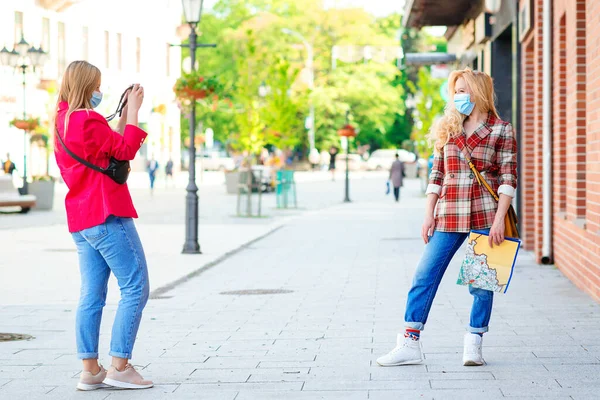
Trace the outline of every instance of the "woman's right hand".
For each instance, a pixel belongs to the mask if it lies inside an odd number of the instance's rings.
[[[135,84],[129,93],[127,103],[129,112],[133,112],[137,113],[141,107],[143,100],[144,94],[144,90],[142,86],[138,84]]]
[[[428,244],[430,236],[433,236],[435,227],[435,218],[431,215],[427,215],[424,220],[422,227],[422,231],[421,233],[425,244]]]

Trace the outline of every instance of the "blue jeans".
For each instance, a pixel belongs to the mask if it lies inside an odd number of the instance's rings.
[[[100,327],[103,308],[105,304],[109,276],[112,270],[120,286],[121,297],[113,326],[109,355],[116,357],[130,359],[143,311],[149,296],[149,283],[146,261],[141,242],[132,219],[110,216],[104,223],[72,234],[78,250],[81,276],[81,286],[80,299],[76,317],[76,329],[77,355],[79,359],[91,359],[98,358],[98,348]]]
[[[423,330],[436,293],[443,276],[450,262],[457,251],[468,236],[468,233],[460,233],[435,231],[426,247],[414,276],[412,286],[408,294],[405,316],[405,326],[414,329]],[[487,332],[492,310],[493,300],[493,292],[476,288],[469,286],[469,290],[474,298],[470,318],[470,325],[467,330],[472,333],[482,333]]]

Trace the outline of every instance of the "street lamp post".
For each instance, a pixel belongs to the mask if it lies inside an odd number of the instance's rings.
[[[290,29],[284,28],[282,32],[291,36],[295,36],[301,40],[307,51],[306,67],[309,71],[309,88],[312,92],[314,89],[314,57],[313,46],[298,32]],[[310,106],[309,117],[310,121],[309,136],[309,146],[311,152],[315,147],[315,111],[314,102],[311,97]]]
[[[196,106],[195,101],[192,101],[189,123],[190,134],[189,155],[189,177],[188,184],[186,188],[187,193],[186,198],[186,237],[182,253],[187,254],[201,254],[198,238],[199,203],[197,194],[198,190],[195,178],[196,177],[195,164],[196,156],[195,139],[196,117]],[[190,48],[191,68],[195,70],[196,52],[197,48],[210,47],[217,47],[213,44],[198,44],[196,29],[200,22],[204,0],[182,0],[182,4],[185,18],[191,29],[188,45],[182,45],[180,46]]]
[[[15,44],[11,52],[4,46],[0,52],[0,64],[10,67],[16,70],[20,70],[22,74],[23,100],[23,119],[27,119],[26,112],[26,73],[30,67],[35,73],[36,68],[42,67],[45,63],[47,59],[47,54],[41,47],[36,49],[34,46],[30,46],[28,42],[22,36],[20,42]],[[23,149],[23,186],[21,190],[22,194],[28,194],[27,171],[27,132],[24,130]]]
[[[349,195],[349,152],[350,142],[350,138],[348,135],[346,142],[346,158],[345,191],[345,195],[344,202],[349,203],[347,202],[351,202]],[[347,127],[349,124],[349,118],[350,110],[347,110],[345,115],[346,125]]]

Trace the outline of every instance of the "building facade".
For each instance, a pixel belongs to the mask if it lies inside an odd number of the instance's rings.
[[[180,113],[175,103],[172,88],[180,72],[180,49],[169,45],[181,42],[175,31],[181,23],[181,2],[174,0],[157,0],[141,12],[140,2],[132,0],[105,0],[101,2],[88,0],[22,0],[0,2],[0,45],[12,50],[14,44],[23,38],[30,44],[47,52],[49,57],[43,68],[34,72],[29,70],[25,78],[26,87],[23,91],[21,72],[0,65],[0,158],[4,159],[5,153],[10,152],[13,160],[21,171],[24,150],[28,153],[28,168],[33,176],[45,174],[44,160],[36,147],[24,141],[23,132],[9,126],[9,121],[26,113],[28,117],[39,118],[52,138],[52,114],[56,104],[57,92],[63,72],[72,60],[86,60],[95,65],[102,71],[101,89],[104,96],[98,111],[106,116],[113,112],[122,93],[131,83],[141,83],[145,88],[145,101],[140,113],[140,123],[149,132],[149,137],[132,166],[133,170],[144,170],[147,159],[153,156],[163,164],[170,158],[178,165],[180,158]],[[54,157],[50,157],[50,174],[57,175]]]
[[[517,205],[524,248],[533,252],[538,262],[546,264],[554,263],[574,284],[600,301],[600,114],[600,81],[596,78],[600,70],[600,44],[596,39],[600,33],[600,2],[593,0],[498,0],[475,1],[459,0],[454,2],[415,0],[407,5],[404,24],[416,28],[431,25],[446,25],[449,51],[457,54],[457,67],[470,66],[489,73],[495,80],[500,116],[517,127],[520,159]]]

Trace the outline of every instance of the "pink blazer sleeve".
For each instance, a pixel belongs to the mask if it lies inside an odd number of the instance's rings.
[[[133,125],[126,125],[123,136],[112,130],[105,119],[98,113],[91,111],[84,122],[83,127],[86,157],[89,155],[95,158],[108,157],[113,157],[120,160],[133,160],[144,141],[148,134],[138,127]]]

